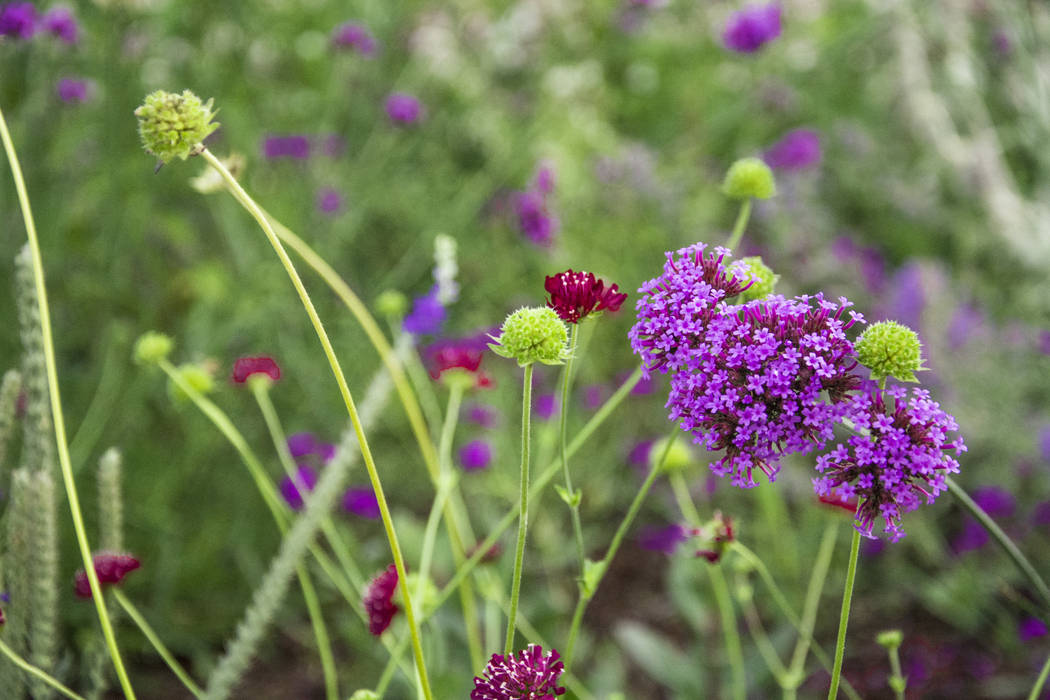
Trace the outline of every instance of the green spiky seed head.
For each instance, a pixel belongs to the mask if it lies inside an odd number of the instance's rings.
[[[863,332],[854,344],[855,351],[859,362],[870,369],[872,379],[880,382],[891,376],[899,380],[909,382],[919,382],[913,373],[922,370],[921,344],[916,333],[909,328],[895,321],[882,321],[871,325]]]
[[[555,311],[547,307],[521,308],[508,316],[503,325],[497,342],[488,346],[498,355],[515,360],[523,367],[536,362],[551,365],[561,364],[569,357],[567,328]]]
[[[203,395],[211,392],[214,388],[214,380],[211,372],[201,364],[188,363],[180,366],[176,370],[185,382],[196,392]],[[177,404],[190,400],[188,395],[175,381],[169,381],[168,386],[169,395]]]
[[[730,197],[738,199],[746,199],[750,198],[767,199],[776,194],[774,176],[768,165],[758,158],[751,157],[738,160],[732,164],[725,177],[722,189],[724,193]]]
[[[903,640],[903,635],[902,631],[897,629],[880,632],[875,639],[879,645],[889,650],[899,648]]]
[[[662,467],[666,472],[685,468],[694,462],[694,455],[688,444],[679,439],[675,439],[672,443],[666,457],[663,462]],[[648,459],[651,468],[661,467],[659,463],[667,447],[668,438],[663,438],[653,443],[650,449]]]
[[[404,294],[396,290],[386,290],[379,295],[375,301],[375,305],[378,312],[385,316],[395,318],[402,318],[408,309],[408,299]]]
[[[739,263],[743,278],[752,278],[753,284],[741,294],[742,303],[763,298],[773,293],[775,285],[779,279],[779,275],[775,274],[772,269],[767,266],[758,255],[741,259]]]
[[[198,155],[203,149],[203,141],[220,125],[211,121],[215,113],[212,109],[213,100],[203,103],[195,94],[188,90],[183,91],[181,95],[158,90],[148,95],[143,104],[134,111],[139,123],[139,133],[146,151],[165,163],[177,157],[184,160],[192,155]]]
[[[134,346],[133,357],[136,363],[147,365],[156,364],[167,358],[173,347],[173,341],[171,337],[155,331],[149,331],[139,337]]]

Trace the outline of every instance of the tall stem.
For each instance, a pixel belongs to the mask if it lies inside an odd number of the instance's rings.
[[[0,637],[0,652],[4,655],[14,664],[27,673],[54,688],[64,695],[72,700],[84,700],[84,698],[71,690],[41,669],[33,665],[24,659],[15,652]]]
[[[581,576],[585,563],[585,553],[579,509],[579,501],[573,489],[567,453],[567,430],[569,399],[574,357],[578,342],[578,323],[570,324],[569,355],[564,368],[560,417],[560,450],[567,497],[570,499],[568,504],[570,509]]]
[[[799,631],[799,635],[789,667],[789,678],[794,685],[789,689],[785,689],[786,693],[790,690],[791,698],[803,678],[803,672],[814,629],[820,599],[827,576],[839,527],[835,520],[829,520],[821,541],[808,586]]]
[[[193,680],[185,669],[177,660],[139,611],[119,588],[112,588],[113,596],[136,625],[187,690],[197,698],[203,697],[203,691],[197,683]]]
[[[516,627],[516,620],[519,598],[528,520],[529,470],[530,429],[531,415],[531,397],[533,370],[532,364],[527,364],[524,369],[521,441],[521,478],[520,482],[519,521],[508,621],[508,628],[503,655],[508,656],[512,653]]]
[[[1028,700],[1038,700],[1039,697],[1050,673],[1050,658],[1048,658],[1043,667],[1035,683],[1028,696]]]
[[[346,406],[379,507],[382,520],[403,593],[406,618],[412,638],[414,656],[424,695],[429,700],[433,699],[427,674],[418,626],[410,595],[403,584],[408,578],[400,546],[378,472],[354,401],[326,331],[298,273],[265,214],[220,161],[208,150],[204,148],[202,155],[224,180],[232,193],[259,224],[280,260],[300,298],[320,341]]]
[[[134,700],[135,694],[123,663],[93,563],[74,480],[59,389],[50,315],[39,243],[28,195],[19,161],[2,110],[0,110],[0,134],[12,172],[24,222],[31,254],[34,280],[39,310],[47,379],[59,462],[78,545],[102,631],[118,678],[127,699]]]
[[[747,198],[742,202],[740,210],[736,219],[732,233],[726,245],[727,248],[735,251],[741,240],[750,216],[752,206],[752,202],[751,198]]]
[[[840,617],[834,663],[828,697],[831,700],[837,697],[844,655],[846,634],[856,573],[860,541],[860,533],[854,528]]]

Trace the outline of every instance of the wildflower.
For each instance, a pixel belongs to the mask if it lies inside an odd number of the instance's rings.
[[[777,3],[766,5],[748,5],[742,10],[734,13],[730,16],[722,36],[725,46],[731,50],[743,53],[751,53],[756,51],[768,42],[778,37],[781,32],[781,8]]]
[[[517,194],[514,201],[514,207],[521,232],[534,243],[541,245],[549,245],[558,227],[557,219],[549,213],[543,193],[535,191],[526,191]]]
[[[732,484],[747,488],[756,485],[751,472],[759,468],[770,481],[775,480],[781,457],[794,453],[807,453],[822,446],[833,437],[833,426],[845,413],[844,399],[860,382],[850,371],[856,366],[852,346],[844,332],[863,317],[851,311],[849,321],[842,317],[851,304],[845,298],[834,304],[819,294],[814,297],[804,296],[789,300],[777,295],[745,304],[732,313],[726,308],[684,339],[686,346],[678,351],[668,404],[671,420],[680,420],[682,429],[693,433],[695,441],[713,451],[725,450],[725,456],[710,465],[715,475],[732,477]]]
[[[555,394],[551,393],[537,395],[534,409],[537,418],[544,421],[549,420],[559,413],[560,407],[560,403]]]
[[[522,308],[509,315],[502,325],[500,336],[488,347],[500,356],[517,360],[521,367],[537,362],[550,365],[562,364],[567,358],[568,354],[567,340],[568,336],[566,327],[553,310],[545,307],[537,308]]]
[[[497,425],[499,418],[497,409],[491,405],[475,403],[468,405],[465,411],[465,419],[483,428],[491,429]]]
[[[491,380],[480,368],[484,353],[483,341],[467,338],[452,338],[440,340],[426,347],[422,352],[424,364],[432,378],[447,384],[451,381],[463,380],[466,388],[486,388],[491,386]]]
[[[265,375],[275,382],[279,380],[281,376],[280,368],[272,358],[267,356],[256,356],[254,357],[241,357],[235,361],[232,374],[232,381],[239,384],[243,384],[253,375]]]
[[[188,89],[180,95],[159,90],[147,96],[144,103],[135,110],[139,126],[139,133],[146,151],[165,163],[176,157],[184,160],[190,156],[199,154],[203,149],[203,140],[218,128],[219,123],[213,123],[212,99],[205,103]]]
[[[641,356],[646,378],[653,368],[663,373],[674,370],[681,365],[691,342],[702,333],[708,322],[717,313],[716,307],[719,302],[738,295],[751,285],[722,263],[730,251],[719,246],[705,257],[706,244],[698,243],[674,252],[667,252],[663,275],[644,283],[638,291],[641,296],[636,305],[638,320],[629,333],[633,352]]]
[[[337,48],[354,50],[363,56],[370,57],[375,53],[377,46],[375,39],[363,25],[352,22],[347,22],[337,27],[333,32],[332,41]]]
[[[583,405],[587,410],[594,411],[598,409],[604,402],[607,398],[608,393],[605,386],[598,384],[583,386]]]
[[[531,644],[516,655],[493,654],[483,673],[484,678],[474,677],[475,687],[470,696],[470,700],[551,700],[556,696],[564,694],[565,690],[556,683],[564,670],[564,665],[556,649],[544,654],[541,646]]]
[[[404,126],[413,126],[424,119],[424,110],[420,101],[413,96],[405,93],[393,93],[386,98],[385,105],[385,110],[388,117],[394,124]]]
[[[888,630],[878,633],[876,640],[877,644],[891,651],[900,647],[903,641],[903,634],[901,630],[897,629]]]
[[[69,78],[61,78],[56,85],[56,94],[64,103],[83,103],[88,101],[93,91],[93,84],[85,80]]]
[[[673,555],[679,544],[700,533],[696,530],[676,523],[663,527],[649,526],[642,529],[638,537],[638,543],[641,548],[648,550],[661,552],[667,555]]]
[[[139,568],[141,564],[139,560],[130,554],[106,552],[93,555],[93,566],[100,584],[120,584],[127,574]],[[74,592],[78,597],[88,599],[93,597],[86,571],[82,569],[76,572]]]
[[[173,347],[173,341],[170,336],[154,331],[149,331],[138,338],[134,347],[133,356],[136,363],[141,364],[156,364],[166,359]]]
[[[719,561],[735,538],[731,517],[723,516],[720,511],[716,511],[711,521],[702,528],[701,533],[708,533],[708,544],[709,548],[697,550],[695,556],[703,558],[713,564]]]
[[[807,129],[797,129],[787,133],[764,153],[763,160],[774,169],[791,171],[804,169],[819,163],[821,156],[821,148],[819,135],[814,131]]]
[[[313,454],[317,451],[319,443],[314,435],[308,432],[291,434],[287,437],[286,442],[289,452],[294,459]]]
[[[306,135],[269,135],[264,138],[262,146],[263,156],[269,160],[281,158],[289,158],[297,160],[304,160],[309,158],[311,150],[310,140]]]
[[[1021,642],[1026,643],[1034,639],[1048,635],[1048,629],[1045,623],[1037,617],[1027,617],[1018,625],[1018,635]]]
[[[6,622],[2,608],[0,608],[0,625],[2,625]]]
[[[548,195],[553,193],[555,178],[553,168],[548,164],[542,164],[537,171],[533,181],[533,189],[543,195]]]
[[[870,538],[877,517],[883,517],[886,531],[894,542],[905,534],[900,527],[902,514],[917,509],[923,496],[929,504],[946,488],[945,475],[959,471],[958,462],[947,454],[947,449],[962,453],[966,448],[961,437],[947,443],[948,432],[958,430],[955,420],[931,400],[927,391],[915,387],[910,398],[902,387],[894,386],[884,391],[878,389],[855,395],[847,404],[846,417],[855,428],[866,433],[853,436],[817,460],[816,469],[824,475],[813,480],[815,490],[819,496],[834,493],[847,498],[856,496],[860,503],[855,524],[858,531]]]
[[[979,308],[971,304],[963,302],[956,310],[952,317],[946,332],[948,345],[951,350],[957,350],[965,346],[973,336],[981,330],[984,322],[984,317]]]
[[[343,508],[348,512],[361,517],[374,520],[379,518],[381,514],[378,503],[373,489],[370,487],[351,487],[344,494],[342,502]]]
[[[482,470],[488,467],[492,458],[492,450],[490,445],[487,441],[478,439],[470,442],[461,447],[458,454],[460,463],[463,469],[467,471],[475,471]]]
[[[75,19],[71,10],[65,7],[56,7],[45,13],[40,22],[41,26],[44,30],[67,44],[73,44],[77,42],[79,30]]]
[[[304,495],[301,489],[308,493],[312,492],[317,482],[317,473],[311,466],[299,466],[294,479],[287,476],[283,477],[279,485],[279,489],[282,496],[291,509],[297,511],[301,510],[304,504]]]
[[[317,209],[324,214],[332,215],[338,213],[343,207],[343,196],[336,190],[329,187],[325,187],[320,190],[317,195],[316,202]]]
[[[402,324],[402,329],[406,332],[418,335],[435,334],[439,332],[445,319],[446,313],[444,307],[438,299],[439,288],[436,284],[427,294],[414,299],[411,311],[405,317]]]
[[[389,564],[386,570],[373,579],[365,590],[363,604],[369,619],[369,632],[377,637],[388,628],[398,609],[392,600],[398,584],[398,574],[394,564]]]
[[[899,380],[909,382],[918,382],[913,372],[922,370],[921,344],[916,333],[908,327],[894,321],[881,321],[866,328],[856,341],[855,346],[858,362],[871,370],[871,378],[876,381],[881,381],[891,376]]]
[[[740,159],[734,162],[728,170],[723,183],[722,190],[726,195],[735,199],[746,199],[750,198],[767,199],[776,194],[775,181],[770,167],[760,159],[751,157]]]
[[[628,296],[624,293],[620,293],[617,284],[613,284],[607,288],[602,280],[597,279],[593,273],[574,272],[571,268],[565,272],[545,277],[545,289],[550,296],[546,305],[555,311],[562,320],[569,323],[577,323],[588,315],[606,310],[617,312]]]
[[[37,22],[36,7],[30,2],[11,2],[0,6],[0,37],[7,36],[19,39],[30,39],[36,30]]]

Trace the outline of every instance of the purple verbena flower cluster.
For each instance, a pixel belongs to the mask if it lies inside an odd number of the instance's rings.
[[[559,221],[550,211],[548,200],[554,189],[554,170],[548,165],[543,165],[538,170],[528,190],[515,193],[514,200],[514,211],[517,217],[519,229],[531,242],[541,246],[550,246],[559,227]]]
[[[564,665],[556,649],[544,654],[542,647],[531,643],[527,648],[516,655],[493,654],[483,673],[484,678],[474,677],[475,687],[471,692],[470,700],[551,700],[565,693],[565,688],[558,686],[558,680],[564,670]]]
[[[917,508],[924,498],[928,504],[946,489],[945,476],[959,471],[958,462],[944,451],[965,452],[966,448],[960,436],[949,442],[948,433],[959,429],[953,417],[943,411],[926,390],[913,387],[910,398],[905,388],[893,386],[883,391],[878,389],[855,395],[847,404],[845,417],[860,434],[852,436],[829,453],[818,458],[816,468],[824,476],[814,479],[814,486],[818,494],[836,493],[845,498],[856,496],[860,499],[857,515],[857,529],[870,538],[877,518],[882,517],[886,525],[885,531],[894,542],[904,534],[900,527],[901,515]]]

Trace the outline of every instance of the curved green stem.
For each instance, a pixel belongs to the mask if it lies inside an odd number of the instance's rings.
[[[519,523],[515,555],[515,561],[512,582],[507,634],[505,644],[504,655],[508,656],[512,653],[516,626],[516,620],[519,598],[528,520],[529,474],[529,467],[531,408],[531,396],[533,372],[532,363],[524,367],[522,412],[520,497],[518,515]]]
[[[561,460],[564,473],[566,492],[571,515],[581,576],[583,572],[585,563],[585,553],[579,507],[579,502],[573,488],[567,453],[567,431],[569,400],[573,366],[578,343],[578,323],[570,324],[569,355],[564,368],[560,417],[560,446]]]
[[[820,544],[807,589],[798,638],[789,667],[789,677],[794,685],[790,689],[792,696],[803,679],[802,675],[811,641],[821,595],[830,565],[839,526],[835,520],[829,520]]]
[[[1049,656],[1028,696],[1028,700],[1038,700],[1039,697],[1050,673],[1050,658]]]
[[[71,690],[54,678],[39,668],[33,665],[21,657],[13,650],[0,637],[0,651],[13,663],[24,671],[54,688],[64,695],[72,700],[84,700],[84,698]]]
[[[94,566],[74,480],[59,389],[50,314],[39,243],[28,195],[20,165],[2,110],[0,110],[0,134],[11,169],[25,225],[32,262],[45,359],[45,365],[59,462],[78,545],[102,631],[117,675],[126,698],[134,700],[135,694],[122,660]]]
[[[750,216],[752,206],[752,202],[751,198],[747,198],[742,202],[740,210],[736,219],[732,233],[726,245],[727,248],[735,251],[741,240]]]
[[[203,691],[197,683],[193,680],[185,669],[176,659],[144,617],[140,612],[125,595],[121,589],[115,587],[111,590],[113,596],[151,644],[171,670],[182,683],[187,690],[197,698],[203,698]]]
[[[767,667],[776,679],[779,685],[785,686],[788,675],[788,670],[784,665],[763,626],[757,609],[752,598],[742,596],[739,592],[737,596],[739,605],[750,633]]]
[[[432,693],[425,665],[423,651],[411,595],[404,589],[407,573],[400,546],[378,472],[354,401],[327,333],[306,290],[298,273],[265,214],[218,159],[209,150],[204,149],[202,154],[211,166],[220,174],[235,197],[255,219],[262,229],[285,269],[308,315],[321,344],[347,409],[380,510],[382,520],[403,593],[406,618],[413,641],[413,650],[418,673],[425,697],[432,700]]]
[[[843,661],[847,628],[856,573],[860,541],[860,533],[854,528],[841,610],[834,663],[828,697],[831,700],[837,697]]]

